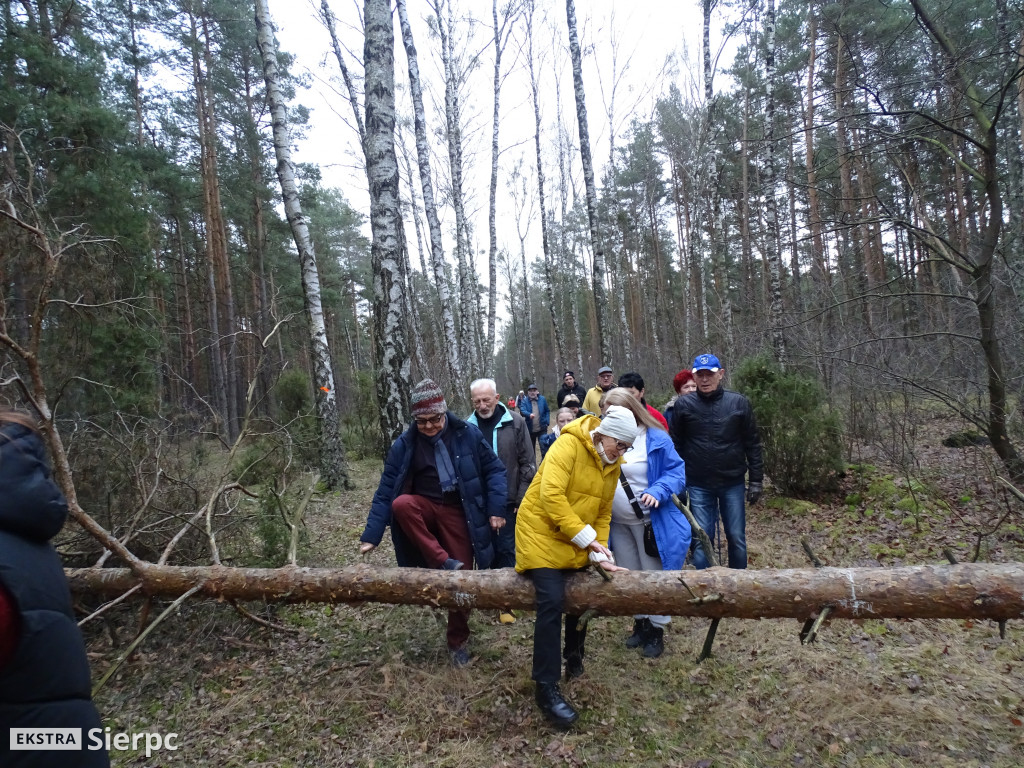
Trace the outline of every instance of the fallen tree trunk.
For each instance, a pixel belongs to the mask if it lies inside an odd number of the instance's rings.
[[[568,580],[565,611],[579,614],[590,608],[603,615],[651,614],[721,618],[793,618],[806,620],[828,605],[832,618],[935,618],[1010,619],[1024,617],[1024,563],[913,566],[896,568],[827,568],[780,570],[735,570],[717,567],[701,571],[619,572],[607,583],[588,571],[574,575]],[[136,570],[91,568],[66,571],[73,593],[116,596],[141,583],[140,595],[174,598],[201,584],[197,594],[220,599],[328,603],[375,602],[486,609],[535,607],[532,583],[512,569],[456,572],[410,568],[385,568],[360,564],[342,569],[281,568],[189,567],[146,564]]]

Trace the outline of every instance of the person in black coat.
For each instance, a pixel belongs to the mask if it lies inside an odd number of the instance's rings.
[[[84,643],[73,612],[69,591],[61,560],[49,542],[62,529],[68,510],[64,496],[52,479],[43,442],[29,417],[9,410],[0,410],[0,766],[7,768],[106,768],[110,763],[105,749],[90,749],[89,730],[104,728],[91,698],[91,678]],[[79,729],[80,750],[56,751],[10,749],[12,728],[42,728]]]
[[[695,359],[692,372],[697,384],[696,393],[680,397],[674,402],[670,432],[678,452],[685,462],[689,498],[692,512],[713,543],[716,537],[717,521],[721,517],[727,542],[729,568],[747,568],[747,551],[745,533],[745,502],[754,505],[762,494],[763,464],[761,440],[750,401],[744,395],[722,388],[724,370],[718,358],[711,354],[700,354]],[[699,569],[708,567],[708,559],[700,544],[696,542],[693,552],[695,566]]]
[[[564,401],[567,396],[571,394],[576,396],[581,405],[586,397],[586,391],[581,385],[576,382],[574,371],[566,370],[563,377],[563,383],[556,396],[556,411],[564,406]]]
[[[389,525],[398,565],[458,570],[475,562],[480,569],[488,569],[496,556],[492,534],[506,525],[508,487],[505,467],[477,428],[448,411],[444,396],[434,381],[427,379],[416,385],[411,396],[412,424],[391,446],[361,539],[360,552],[364,554],[379,545]],[[449,611],[447,642],[452,665],[459,668],[468,663],[469,611]]]

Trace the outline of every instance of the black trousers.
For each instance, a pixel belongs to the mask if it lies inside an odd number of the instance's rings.
[[[577,630],[578,615],[565,615],[565,641],[563,647],[561,627],[564,603],[565,577],[577,571],[573,569],[562,570],[558,569],[541,568],[528,570],[523,573],[533,581],[536,595],[536,618],[534,636],[532,679],[542,683],[558,682],[561,678],[562,659],[577,655],[583,658],[586,632]]]

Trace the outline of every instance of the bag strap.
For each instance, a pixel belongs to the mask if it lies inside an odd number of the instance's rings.
[[[641,507],[637,500],[631,487],[623,472],[620,470],[620,483],[636,515],[639,519],[643,519],[644,515]]]

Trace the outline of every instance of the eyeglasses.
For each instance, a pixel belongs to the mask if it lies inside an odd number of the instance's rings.
[[[626,453],[632,450],[633,447],[632,444],[626,443],[622,441],[615,440],[614,442],[617,450],[620,454]],[[611,439],[607,436],[603,436],[606,438]]]
[[[434,416],[421,419],[419,418],[414,420],[417,427],[422,428],[430,426],[439,426],[446,415],[443,413],[439,413]]]

